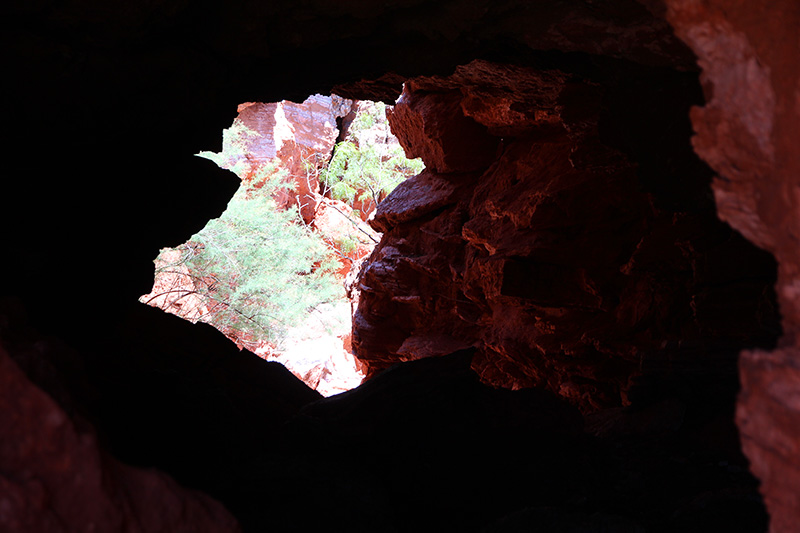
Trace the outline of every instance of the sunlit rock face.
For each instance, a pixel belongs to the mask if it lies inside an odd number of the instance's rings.
[[[600,76],[593,79],[555,70],[536,70],[477,61],[458,68],[452,76],[409,79],[390,117],[391,126],[410,156],[421,155],[428,170],[402,184],[378,209],[371,225],[386,234],[361,273],[361,301],[353,326],[358,357],[374,372],[393,363],[444,354],[465,345],[479,348],[472,366],[485,383],[512,389],[545,385],[586,411],[635,402],[644,382],[665,384],[678,377],[702,381],[704,373],[732,374],[740,345],[769,340],[778,330],[771,285],[775,268],[771,258],[717,220],[708,190],[709,172],[690,150],[686,120],[678,117],[699,97],[689,75],[633,71],[630,88]],[[680,97],[658,103],[663,90]]]
[[[252,351],[267,361],[274,361],[280,363],[312,389],[327,397],[355,388],[364,380],[363,365],[353,355],[350,341],[351,320],[353,303],[343,298],[333,302],[324,303],[308,312],[304,320],[288,330],[279,347],[267,342],[262,342]]]
[[[278,200],[283,207],[298,206],[306,224],[313,220],[319,198],[318,170],[329,160],[339,133],[335,120],[349,113],[354,102],[335,96],[311,95],[302,104],[286,101],[271,103],[246,103],[238,105],[238,114],[232,126],[224,131],[222,152],[216,154],[208,152],[202,154],[218,163],[220,167],[233,171],[244,181],[253,179],[261,169],[270,165],[277,165],[278,169],[285,170],[293,186],[292,190],[286,190]]]

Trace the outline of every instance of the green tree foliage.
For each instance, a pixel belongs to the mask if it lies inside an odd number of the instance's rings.
[[[195,155],[199,157],[211,160],[221,168],[230,170],[241,179],[248,177],[253,165],[249,157],[250,152],[252,147],[257,146],[262,137],[261,133],[250,128],[240,119],[236,118],[231,127],[223,130],[223,150],[219,153],[203,151]]]
[[[175,249],[164,249],[157,260],[156,278],[164,274],[165,288],[159,293],[142,297],[146,304],[158,299],[160,307],[192,320],[210,323],[241,345],[256,346],[263,340],[279,346],[289,329],[302,321],[310,310],[345,295],[333,274],[340,265],[331,259],[329,248],[341,258],[355,253],[362,238],[356,231],[327,245],[303,223],[297,208],[281,210],[273,199],[286,184],[284,171],[276,173],[277,164],[265,165],[252,160],[250,151],[262,141],[260,132],[249,129],[238,119],[224,132],[222,153],[202,152],[198,154],[237,174],[244,181],[222,215],[212,220],[186,243],[178,247],[180,260],[170,262],[167,258],[176,258]],[[325,169],[319,153],[305,162],[309,176],[318,172],[320,180],[333,197],[353,205],[357,200],[373,208],[403,180],[423,169],[422,161],[407,159],[400,145],[385,143],[358,145],[358,133],[369,130],[370,135],[388,135],[384,104],[365,105],[351,126],[352,137],[336,146],[332,159]],[[189,296],[197,297],[200,303],[188,304]],[[357,228],[360,221],[355,220],[352,227]]]
[[[280,175],[267,180],[266,186],[256,189],[239,188],[221,217],[212,220],[179,249],[182,253],[181,262],[189,270],[196,293],[208,308],[207,316],[201,317],[244,345],[264,339],[277,345],[284,337],[288,328],[298,324],[310,309],[340,296],[341,288],[332,275],[335,264],[326,259],[325,247],[304,225],[293,222],[299,215],[296,210],[280,210],[272,198],[275,188],[281,186]],[[175,264],[164,267],[174,269]]]
[[[405,179],[422,171],[425,166],[420,159],[407,159],[401,146],[397,144],[371,144],[367,146],[359,146],[348,139],[336,145],[333,156],[329,164],[320,174],[320,180],[334,199],[344,201],[352,206],[357,201],[364,202],[371,199],[375,206],[398,185]],[[385,124],[385,105],[377,103],[358,115],[351,126],[351,138],[357,136],[359,132],[372,128],[378,122]]]
[[[350,235],[346,236],[336,240],[336,248],[342,255],[346,256],[352,253],[357,249],[359,242],[357,239]]]

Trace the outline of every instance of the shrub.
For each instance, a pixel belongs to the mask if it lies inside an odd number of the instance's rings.
[[[359,242],[355,237],[351,235],[346,236],[336,240],[336,247],[343,255],[347,256],[352,253],[357,249]]]
[[[179,247],[182,253],[180,262],[188,269],[196,292],[209,310],[201,320],[212,324],[242,345],[265,340],[278,346],[289,328],[299,323],[310,309],[340,296],[341,288],[332,276],[335,264],[326,259],[325,247],[304,225],[293,223],[298,214],[296,209],[279,210],[272,196],[280,185],[281,176],[275,174],[259,189],[240,187],[221,216],[212,220],[185,244]],[[161,268],[176,270],[174,263]]]
[[[369,199],[374,207],[403,180],[422,171],[425,166],[420,159],[407,159],[401,146],[397,144],[380,144],[365,146],[359,146],[348,139],[337,144],[330,162],[320,174],[320,181],[333,198],[343,201],[352,206],[356,201],[369,203]],[[374,126],[377,121],[385,125],[385,106],[379,102],[358,114],[351,126],[349,137],[357,137],[359,133]]]

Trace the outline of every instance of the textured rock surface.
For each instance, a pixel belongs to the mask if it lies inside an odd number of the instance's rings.
[[[418,175],[408,179],[401,183],[385,201],[380,204],[373,219],[370,224],[379,231],[384,232],[401,223],[416,219],[451,203],[459,180],[449,180],[433,171],[426,170]]]
[[[209,314],[209,307],[204,299],[198,296],[195,279],[187,266],[180,261],[183,252],[179,249],[167,249],[159,254],[154,263],[157,274],[154,279],[153,287],[149,293],[140,297],[142,303],[164,310],[191,322],[196,323]]]
[[[739,345],[772,336],[777,328],[769,287],[774,270],[769,258],[717,221],[702,188],[706,172],[686,144],[660,134],[663,146],[640,147],[627,142],[629,132],[612,130],[605,117],[614,116],[621,131],[638,125],[627,114],[640,114],[639,104],[615,102],[620,87],[558,72],[496,65],[478,61],[458,68],[453,76],[410,79],[389,120],[407,151],[422,155],[428,170],[400,186],[379,208],[371,225],[387,233],[361,274],[362,296],[353,331],[358,355],[374,371],[397,361],[450,352],[452,343],[479,348],[473,366],[486,383],[512,388],[546,386],[586,410],[630,404],[639,379],[661,380],[718,371],[731,374]],[[680,172],[693,173],[697,183],[682,191],[671,190],[670,180]],[[685,78],[678,75],[657,81],[691,97]],[[636,88],[645,102],[654,88],[643,82]],[[656,151],[668,145],[670,163],[662,164]],[[469,150],[451,150],[470,135]],[[441,351],[432,347],[433,339],[445,339]],[[425,346],[418,354],[410,347]]]
[[[719,174],[712,183],[719,216],[757,245],[773,253],[779,264],[776,290],[780,304],[784,334],[780,349],[769,354],[761,351],[743,352],[740,364],[742,385],[737,414],[745,452],[752,463],[753,472],[762,480],[762,488],[771,516],[771,532],[794,532],[800,519],[800,414],[798,370],[800,366],[800,198],[800,156],[796,141],[800,135],[800,67],[795,59],[800,51],[796,30],[800,21],[800,6],[791,2],[724,3],[675,0],[668,2],[668,17],[679,35],[697,54],[707,101],[706,106],[693,108],[692,121],[696,134],[692,142],[698,154]],[[768,15],[754,18],[754,10]]]
[[[800,462],[800,440],[797,427],[800,405],[800,353],[795,346],[770,352],[746,351],[741,354],[740,365],[742,390],[739,396],[737,419],[742,438],[743,451],[750,461],[752,470],[762,481],[761,489],[771,516],[770,531],[789,532],[796,529],[798,512],[800,508]]]
[[[51,398],[31,383],[0,345],[0,505],[0,530],[12,532],[124,531],[129,532],[236,532],[241,530],[236,521],[223,506],[203,494],[185,489],[161,472],[133,468],[122,464],[100,451],[95,434],[84,422],[76,422]]]
[[[273,103],[247,103],[239,105],[237,117],[231,127],[225,131],[222,152],[205,156],[214,160],[222,168],[232,170],[244,181],[251,179],[265,166],[277,164],[277,170],[285,170],[294,189],[284,191],[278,202],[284,206],[297,205],[306,223],[312,222],[319,200],[319,187],[318,172],[322,165],[329,160],[339,132],[335,121],[349,112],[354,102],[335,96],[311,95],[302,103],[284,101]]]
[[[413,84],[409,81],[409,90],[405,91],[398,100],[393,112],[389,115],[393,133],[398,137],[409,158],[422,157],[427,167],[434,171],[443,173],[475,170],[484,168],[493,159],[497,140],[486,133],[485,129],[463,114],[460,106],[461,94],[457,91],[441,91],[433,93],[423,93],[415,91]]]

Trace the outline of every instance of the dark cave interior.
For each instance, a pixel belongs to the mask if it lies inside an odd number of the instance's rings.
[[[325,528],[356,531],[767,531],[768,506],[775,532],[790,505],[766,505],[742,448],[735,418],[741,350],[774,350],[788,327],[777,290],[781,263],[717,217],[712,170],[693,150],[692,106],[704,106],[715,96],[692,51],[672,30],[681,13],[674,2],[621,0],[538,3],[399,0],[378,5],[366,2],[280,4],[157,2],[117,9],[98,2],[36,2],[5,7],[4,34],[14,82],[7,86],[6,177],[0,210],[4,232],[0,310],[0,344],[33,384],[50,396],[80,434],[95,434],[101,457],[165,473],[182,486],[207,494],[225,507],[204,507],[236,520],[226,524],[121,505],[105,523],[88,504],[70,508],[59,495],[74,489],[40,453],[36,419],[4,426],[32,453],[5,446],[0,453],[0,485],[21,502],[0,524],[21,531],[70,531],[90,522],[155,531],[304,531]],[[152,260],[160,246],[179,244],[222,211],[238,184],[233,176],[191,155],[214,145],[240,102],[297,101],[315,92],[395,103],[405,83],[404,101],[389,119],[402,144],[424,158],[427,169],[375,217],[384,237],[362,274],[362,300],[353,330],[359,357],[370,368],[370,379],[354,390],[325,400],[282,367],[241,351],[207,324],[193,325],[136,302],[152,281]],[[130,501],[159,497],[158,486],[136,487],[110,468],[97,493],[124,493]],[[32,498],[25,461],[33,461],[48,498]],[[0,413],[16,409],[0,400]]]

